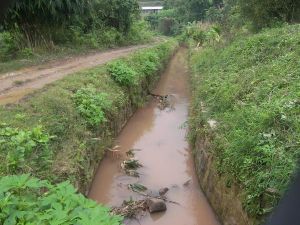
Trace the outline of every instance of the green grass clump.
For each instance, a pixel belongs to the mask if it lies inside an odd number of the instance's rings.
[[[122,86],[138,86],[143,79],[147,78],[152,75],[155,75],[162,67],[166,62],[170,56],[170,50],[174,49],[175,41],[172,40],[153,48],[139,51],[130,57],[121,59],[109,64],[108,67],[108,72],[116,82]]]
[[[240,184],[244,191],[243,204],[248,213],[255,216],[261,216],[271,211],[283,194],[296,170],[300,152],[300,66],[299,62],[300,52],[300,25],[295,25],[266,30],[256,35],[236,41],[221,49],[207,49],[193,54],[191,61],[193,73],[193,108],[190,121],[191,127],[190,137],[193,142],[197,136],[204,134],[208,118],[218,120],[218,128],[214,133],[211,149],[217,160],[216,166],[220,174],[225,174],[229,180],[233,180]],[[204,104],[207,112],[200,111]]]
[[[75,224],[82,225],[120,225],[122,218],[117,216],[111,216],[108,208],[102,206],[93,201],[86,199],[82,194],[77,194],[75,189],[69,182],[65,182],[55,185],[51,185],[49,182],[40,180],[29,176],[30,175],[22,175],[18,176],[8,176],[0,178],[0,223],[5,225],[14,224],[38,224],[42,225],[55,224],[60,224],[71,225]]]
[[[108,69],[108,71],[114,80],[119,84],[125,86],[133,86],[138,84],[138,82],[136,78],[136,72],[128,65],[123,61],[125,60],[119,60],[109,64]]]
[[[95,88],[91,87],[93,86],[88,86],[88,87],[77,90],[74,96],[75,103],[79,112],[81,116],[85,118],[87,122],[91,127],[99,125],[103,122],[107,121],[105,117],[105,112],[103,111],[110,109],[112,105],[111,101],[108,98],[108,97],[107,93],[98,93]]]
[[[157,75],[161,69],[165,66],[169,58],[171,53],[177,45],[175,40],[170,39],[170,40],[154,47],[153,48],[141,50],[130,56],[113,62],[107,65],[107,70],[108,72],[115,82],[119,84],[122,87],[126,89],[130,96],[132,103],[135,107],[141,106],[143,103],[143,96],[149,94],[149,87],[147,87],[147,83],[151,83],[150,81],[158,78]],[[142,95],[139,93],[144,93]]]

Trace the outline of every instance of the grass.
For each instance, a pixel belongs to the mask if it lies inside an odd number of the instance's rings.
[[[16,105],[0,106],[0,158],[2,162],[0,166],[0,212],[0,223],[7,224],[25,223],[56,224],[88,224],[120,224],[121,218],[110,214],[108,209],[84,198],[77,190],[85,194],[94,174],[94,170],[124,123],[126,118],[131,116],[131,112],[146,101],[149,89],[158,80],[160,72],[165,66],[177,45],[175,41],[170,40],[149,49],[144,49],[118,61],[125,65],[125,71],[130,66],[136,77],[129,76],[137,83],[124,84],[117,81],[118,71],[112,76],[108,66],[101,66],[68,76],[34,93]]]
[[[190,136],[191,142],[194,143],[197,137],[208,134],[207,120],[214,119],[218,122],[218,129],[214,132],[210,150],[216,159],[215,165],[219,173],[228,178],[228,184],[233,181],[241,186],[244,192],[242,200],[244,207],[249,214],[258,218],[269,213],[278,202],[287,188],[297,169],[297,164],[300,154],[300,69],[299,61],[300,53],[300,25],[291,25],[281,28],[269,29],[247,38],[241,38],[223,48],[207,48],[198,52],[192,52],[191,64],[193,75],[192,79],[193,87],[193,101],[190,122],[191,129]],[[201,112],[204,104],[207,112]]]
[[[150,84],[154,83],[158,78],[159,72],[164,66],[172,53],[176,43],[171,40],[149,49],[141,50],[126,58],[118,60],[130,64],[133,70],[139,71],[136,85],[124,86],[116,82],[106,66],[101,66],[74,74],[51,84],[45,88],[34,93],[17,105],[0,106],[0,118],[1,129],[11,129],[15,132],[9,132],[10,137],[20,137],[19,133],[26,134],[27,142],[19,141],[29,152],[36,151],[37,143],[30,148],[23,143],[31,143],[37,139],[31,133],[33,128],[39,127],[41,134],[51,137],[47,144],[47,148],[53,157],[49,162],[50,170],[41,168],[34,175],[41,179],[46,179],[54,183],[58,183],[67,179],[83,192],[92,178],[94,168],[101,159],[105,149],[112,141],[119,125],[123,123],[124,115],[129,116],[128,111],[135,109],[144,102]],[[156,55],[155,67],[149,74],[149,70],[141,71],[139,67],[131,62],[139,55],[149,55],[148,59],[144,58],[143,63],[148,64],[153,61],[149,59],[154,51]],[[24,166],[16,173],[31,172],[24,168],[30,167],[31,153],[29,156],[22,159]],[[12,143],[6,134],[2,137],[0,132],[0,141],[10,146],[20,146],[19,142]],[[6,169],[6,162],[0,166],[0,176],[9,175],[10,171]],[[3,149],[1,153],[5,162],[7,152]]]
[[[116,104],[110,109],[112,115],[117,109],[117,104],[120,108],[130,100],[125,95],[120,87],[113,82],[107,74],[104,67],[99,67],[72,75],[51,85],[47,88],[37,92],[19,105],[9,106],[0,108],[1,122],[7,124],[11,127],[15,127],[26,130],[39,125],[42,126],[44,131],[54,136],[54,139],[49,143],[51,151],[55,152],[54,166],[52,166],[51,173],[47,173],[47,177],[39,177],[54,182],[59,182],[68,178],[75,184],[76,182],[83,183],[88,181],[81,180],[77,180],[80,173],[83,178],[90,179],[92,175],[91,170],[90,159],[100,159],[103,152],[95,149],[101,143],[94,143],[89,140],[98,135],[87,130],[86,121],[76,109],[76,105],[73,101],[73,97],[77,90],[86,85],[91,84],[98,90],[104,91],[110,94],[109,98]],[[107,134],[108,143],[112,137]],[[99,126],[98,132],[101,130]]]

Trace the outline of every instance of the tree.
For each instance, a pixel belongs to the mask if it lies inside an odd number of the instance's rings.
[[[99,0],[97,6],[97,15],[103,20],[106,25],[114,27],[120,31],[125,33],[128,32],[132,23],[133,19],[139,15],[139,6],[137,0]]]
[[[284,22],[293,22],[299,20],[300,8],[300,0],[275,0],[277,1],[271,0],[238,0],[238,4],[240,5],[242,15],[251,21],[256,29],[260,29],[264,27],[271,26],[275,22],[281,21]]]
[[[121,31],[127,32],[130,28],[133,17],[138,15],[139,9],[137,0],[58,0],[54,1],[44,0],[18,0],[13,3],[4,17],[4,24],[7,29],[17,26],[26,31],[41,29],[45,27],[61,27],[73,24],[80,24],[87,27],[92,22],[100,19],[105,24],[116,28]]]
[[[212,0],[166,0],[163,5],[167,8],[175,8],[179,19],[180,21],[185,22],[199,21],[204,19],[205,17],[206,10],[210,7],[216,2],[221,1],[219,0],[214,1]]]
[[[72,21],[74,15],[85,16],[92,11],[93,0],[62,0],[58,1],[38,0],[18,0],[13,3],[8,10],[5,16],[4,21],[5,26],[9,28],[12,27],[16,24],[21,27],[26,26],[50,26],[61,26]]]

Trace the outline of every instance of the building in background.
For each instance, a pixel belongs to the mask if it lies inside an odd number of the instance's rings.
[[[141,9],[142,14],[147,14],[156,13],[162,10],[163,8],[163,1],[159,0],[141,0],[140,2],[139,0],[139,4]]]
[[[143,14],[156,13],[162,10],[163,8],[163,6],[142,6],[141,9]]]

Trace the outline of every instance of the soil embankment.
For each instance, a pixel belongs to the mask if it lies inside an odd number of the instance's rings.
[[[243,208],[241,200],[242,191],[240,187],[236,184],[228,184],[227,178],[220,176],[217,172],[215,163],[213,155],[209,151],[210,147],[209,139],[202,136],[202,137],[199,136],[196,140],[195,144],[194,153],[197,174],[198,174],[200,184],[203,191],[214,209],[223,222],[224,225],[252,225],[257,223],[254,218],[249,217]]]

